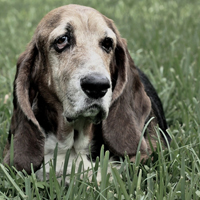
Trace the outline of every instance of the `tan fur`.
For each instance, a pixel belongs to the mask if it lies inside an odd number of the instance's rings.
[[[131,58],[127,48],[126,40],[121,37],[112,20],[104,16],[94,9],[82,6],[74,5],[69,5],[55,9],[47,14],[40,22],[31,41],[26,50],[19,58],[17,66],[17,71],[14,84],[14,108],[10,133],[14,135],[14,163],[17,169],[21,170],[24,169],[30,174],[30,165],[32,162],[36,171],[41,165],[44,155],[44,147],[46,134],[54,134],[60,143],[66,140],[68,135],[78,130],[91,140],[98,131],[98,126],[93,124],[96,116],[92,116],[92,113],[84,111],[77,114],[84,106],[86,98],[81,89],[78,81],[87,74],[100,73],[106,76],[110,82],[112,88],[109,88],[106,94],[102,99],[101,105],[105,112],[102,118],[101,133],[103,140],[113,154],[119,156],[127,154],[134,159],[146,120],[152,116],[152,109],[151,102],[145,91],[144,86],[141,82],[138,72]],[[66,33],[68,26],[72,28],[74,44],[61,53],[58,53],[53,46],[56,39]],[[101,41],[106,37],[112,38],[113,42],[113,50],[109,53],[104,52],[101,47]],[[147,150],[150,150],[149,142],[146,137],[142,138],[141,148],[142,158],[147,158]],[[156,135],[152,127],[156,122],[150,122],[150,135]],[[10,155],[8,151],[3,162],[9,164]],[[67,118],[77,117],[77,121],[73,123],[68,123]],[[156,147],[156,143],[153,137],[151,137],[154,148]]]

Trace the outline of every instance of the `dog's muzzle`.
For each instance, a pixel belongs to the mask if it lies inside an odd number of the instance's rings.
[[[110,104],[111,94],[111,83],[109,79],[104,74],[96,73],[92,73],[82,77],[80,80],[80,88],[84,97],[80,95],[80,99],[77,99],[77,103],[78,101],[80,106],[77,110],[76,108],[74,113],[70,112],[65,115],[67,119],[68,122],[73,122],[79,118],[79,117],[83,117],[89,119],[92,123],[96,124],[100,122],[107,117],[108,113],[108,109]],[[77,98],[79,98],[78,95]]]

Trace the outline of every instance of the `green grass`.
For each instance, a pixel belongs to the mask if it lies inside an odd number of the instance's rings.
[[[0,164],[0,200],[5,199],[98,199],[122,199],[146,199],[169,200],[178,199],[183,200],[200,199],[200,88],[200,19],[200,0],[123,0],[116,1],[108,0],[104,1],[74,0],[73,3],[87,5],[93,7],[114,20],[122,36],[127,39],[129,49],[135,62],[149,77],[161,97],[169,126],[169,132],[172,137],[172,141],[168,150],[161,151],[159,146],[156,154],[158,159],[142,165],[137,161],[131,164],[127,157],[119,170],[111,169],[111,175],[107,175],[107,166],[108,152],[100,158],[92,168],[94,173],[101,165],[102,179],[101,183],[97,183],[94,174],[90,182],[88,178],[90,173],[81,171],[82,162],[79,166],[79,172],[75,175],[73,166],[70,177],[71,183],[67,186],[58,182],[54,173],[54,163],[52,163],[49,181],[38,181],[33,173],[29,176],[13,169],[8,170]],[[6,142],[12,111],[12,85],[15,73],[15,66],[19,54],[24,51],[27,44],[31,39],[37,24],[46,13],[56,7],[73,2],[68,0],[62,1],[46,0],[42,1],[36,0],[32,1],[18,0],[9,1],[0,0],[0,39],[1,43],[0,52],[0,163],[3,161],[3,150]],[[109,176],[113,178],[109,181]],[[68,156],[67,152],[66,161]]]

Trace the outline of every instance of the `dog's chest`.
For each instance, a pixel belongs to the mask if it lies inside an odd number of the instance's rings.
[[[71,166],[73,162],[73,160],[77,161],[79,160],[83,160],[84,165],[84,169],[90,167],[90,162],[87,157],[89,153],[89,144],[90,140],[89,136],[84,134],[82,130],[78,132],[73,130],[73,131],[68,134],[66,138],[62,141],[59,141],[54,134],[49,134],[46,139],[45,142],[44,152],[45,168],[47,174],[48,174],[50,170],[50,166],[49,164],[52,159],[53,161],[54,155],[54,151],[57,144],[57,154],[56,173],[57,175],[61,175],[63,171],[63,168],[67,151],[70,150],[70,154],[67,173],[70,174],[71,170]],[[42,179],[43,174],[42,169],[41,169],[37,171],[37,176]]]
[[[67,150],[69,150],[69,149],[74,152],[74,154],[84,153],[88,153],[88,147],[90,139],[89,136],[86,135],[82,132],[84,131],[77,131],[79,132],[73,130],[73,131],[69,133],[63,141],[59,141],[54,134],[49,134],[45,141],[45,147],[44,151],[45,157],[48,156],[53,155],[54,150],[57,144],[58,152],[58,156],[62,154],[66,155]]]

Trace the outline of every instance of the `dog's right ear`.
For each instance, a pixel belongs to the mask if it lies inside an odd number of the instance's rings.
[[[37,96],[37,89],[34,84],[34,80],[36,79],[39,66],[39,57],[38,50],[36,45],[34,37],[32,41],[28,46],[25,52],[21,54],[18,60],[17,65],[17,70],[14,82],[13,95],[14,96],[13,103],[14,108],[11,123],[9,137],[9,145],[11,136],[13,134],[14,151],[14,158],[13,163],[17,170],[26,170],[30,175],[31,171],[31,162],[33,165],[34,171],[38,169],[42,163],[44,154],[44,135],[32,109],[33,104]],[[8,149],[7,153],[3,161],[10,166],[10,150]]]

